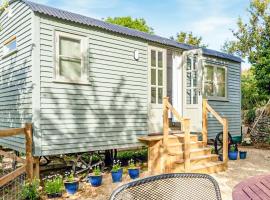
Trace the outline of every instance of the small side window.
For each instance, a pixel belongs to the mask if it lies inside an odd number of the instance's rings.
[[[17,43],[16,36],[14,36],[12,37],[6,41],[4,42],[3,47],[3,57],[5,57],[10,55],[17,51]]]

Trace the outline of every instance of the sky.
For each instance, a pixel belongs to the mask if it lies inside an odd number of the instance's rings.
[[[220,50],[225,41],[234,38],[230,29],[236,29],[236,24],[238,17],[247,18],[247,9],[249,5],[249,0],[77,0],[73,1],[61,0],[31,0],[33,1],[55,7],[95,18],[102,19],[107,17],[126,16],[130,16],[134,18],[144,18],[148,24],[154,29],[155,34],[166,37],[175,36],[177,32],[183,31],[188,32],[192,31],[194,35],[203,37],[203,43],[208,45],[210,49]],[[244,62],[242,65],[244,69],[248,68],[249,64]]]

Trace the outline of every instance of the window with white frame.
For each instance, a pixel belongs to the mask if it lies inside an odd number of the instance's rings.
[[[16,36],[14,36],[8,39],[8,40],[4,42],[3,47],[3,57],[5,57],[12,54],[17,51],[17,43]]]
[[[227,71],[226,67],[217,66],[213,65],[205,65],[204,68],[204,94],[207,98],[208,97],[215,99],[227,99]]]
[[[154,104],[162,104],[164,93],[164,69],[164,53],[165,52],[154,49],[151,49],[151,61],[150,59],[151,65],[151,103]]]
[[[56,75],[56,80],[68,82],[77,82],[79,83],[87,81],[87,64],[86,60],[87,56],[87,38],[73,34],[66,33],[60,32],[56,32],[56,71],[55,69]]]

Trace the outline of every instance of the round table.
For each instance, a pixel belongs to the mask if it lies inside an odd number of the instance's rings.
[[[233,200],[270,200],[270,175],[260,175],[262,176],[258,176],[252,177],[241,182],[234,187],[233,192]]]

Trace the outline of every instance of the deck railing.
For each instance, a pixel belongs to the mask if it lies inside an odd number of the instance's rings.
[[[26,172],[28,180],[32,181],[33,177],[33,166],[32,145],[32,124],[28,123],[26,123],[24,128],[16,128],[4,130],[0,130],[0,138],[14,136],[24,134],[25,136],[25,146],[26,146],[25,150],[26,154],[26,158],[25,160],[21,158],[9,153],[2,150],[0,150],[0,155],[12,158],[15,160],[23,163],[23,165],[14,171],[0,178],[0,187],[4,186],[5,185],[17,177]]]
[[[168,112],[170,111],[181,124],[181,129],[184,133],[184,167],[186,172],[188,172],[191,170],[190,161],[190,119],[182,117],[180,115],[173,107],[169,102],[169,97],[164,97],[163,100],[163,144],[165,151],[165,156],[168,152],[168,148],[169,130],[169,123]],[[166,159],[165,157],[165,161],[166,163]]]
[[[227,168],[228,160],[228,122],[227,118],[223,117],[222,117],[209,105],[207,100],[205,98],[203,101],[203,118],[202,131],[203,143],[206,144],[207,144],[208,136],[207,129],[208,131],[208,112],[210,112],[219,122],[223,127],[223,161]]]

